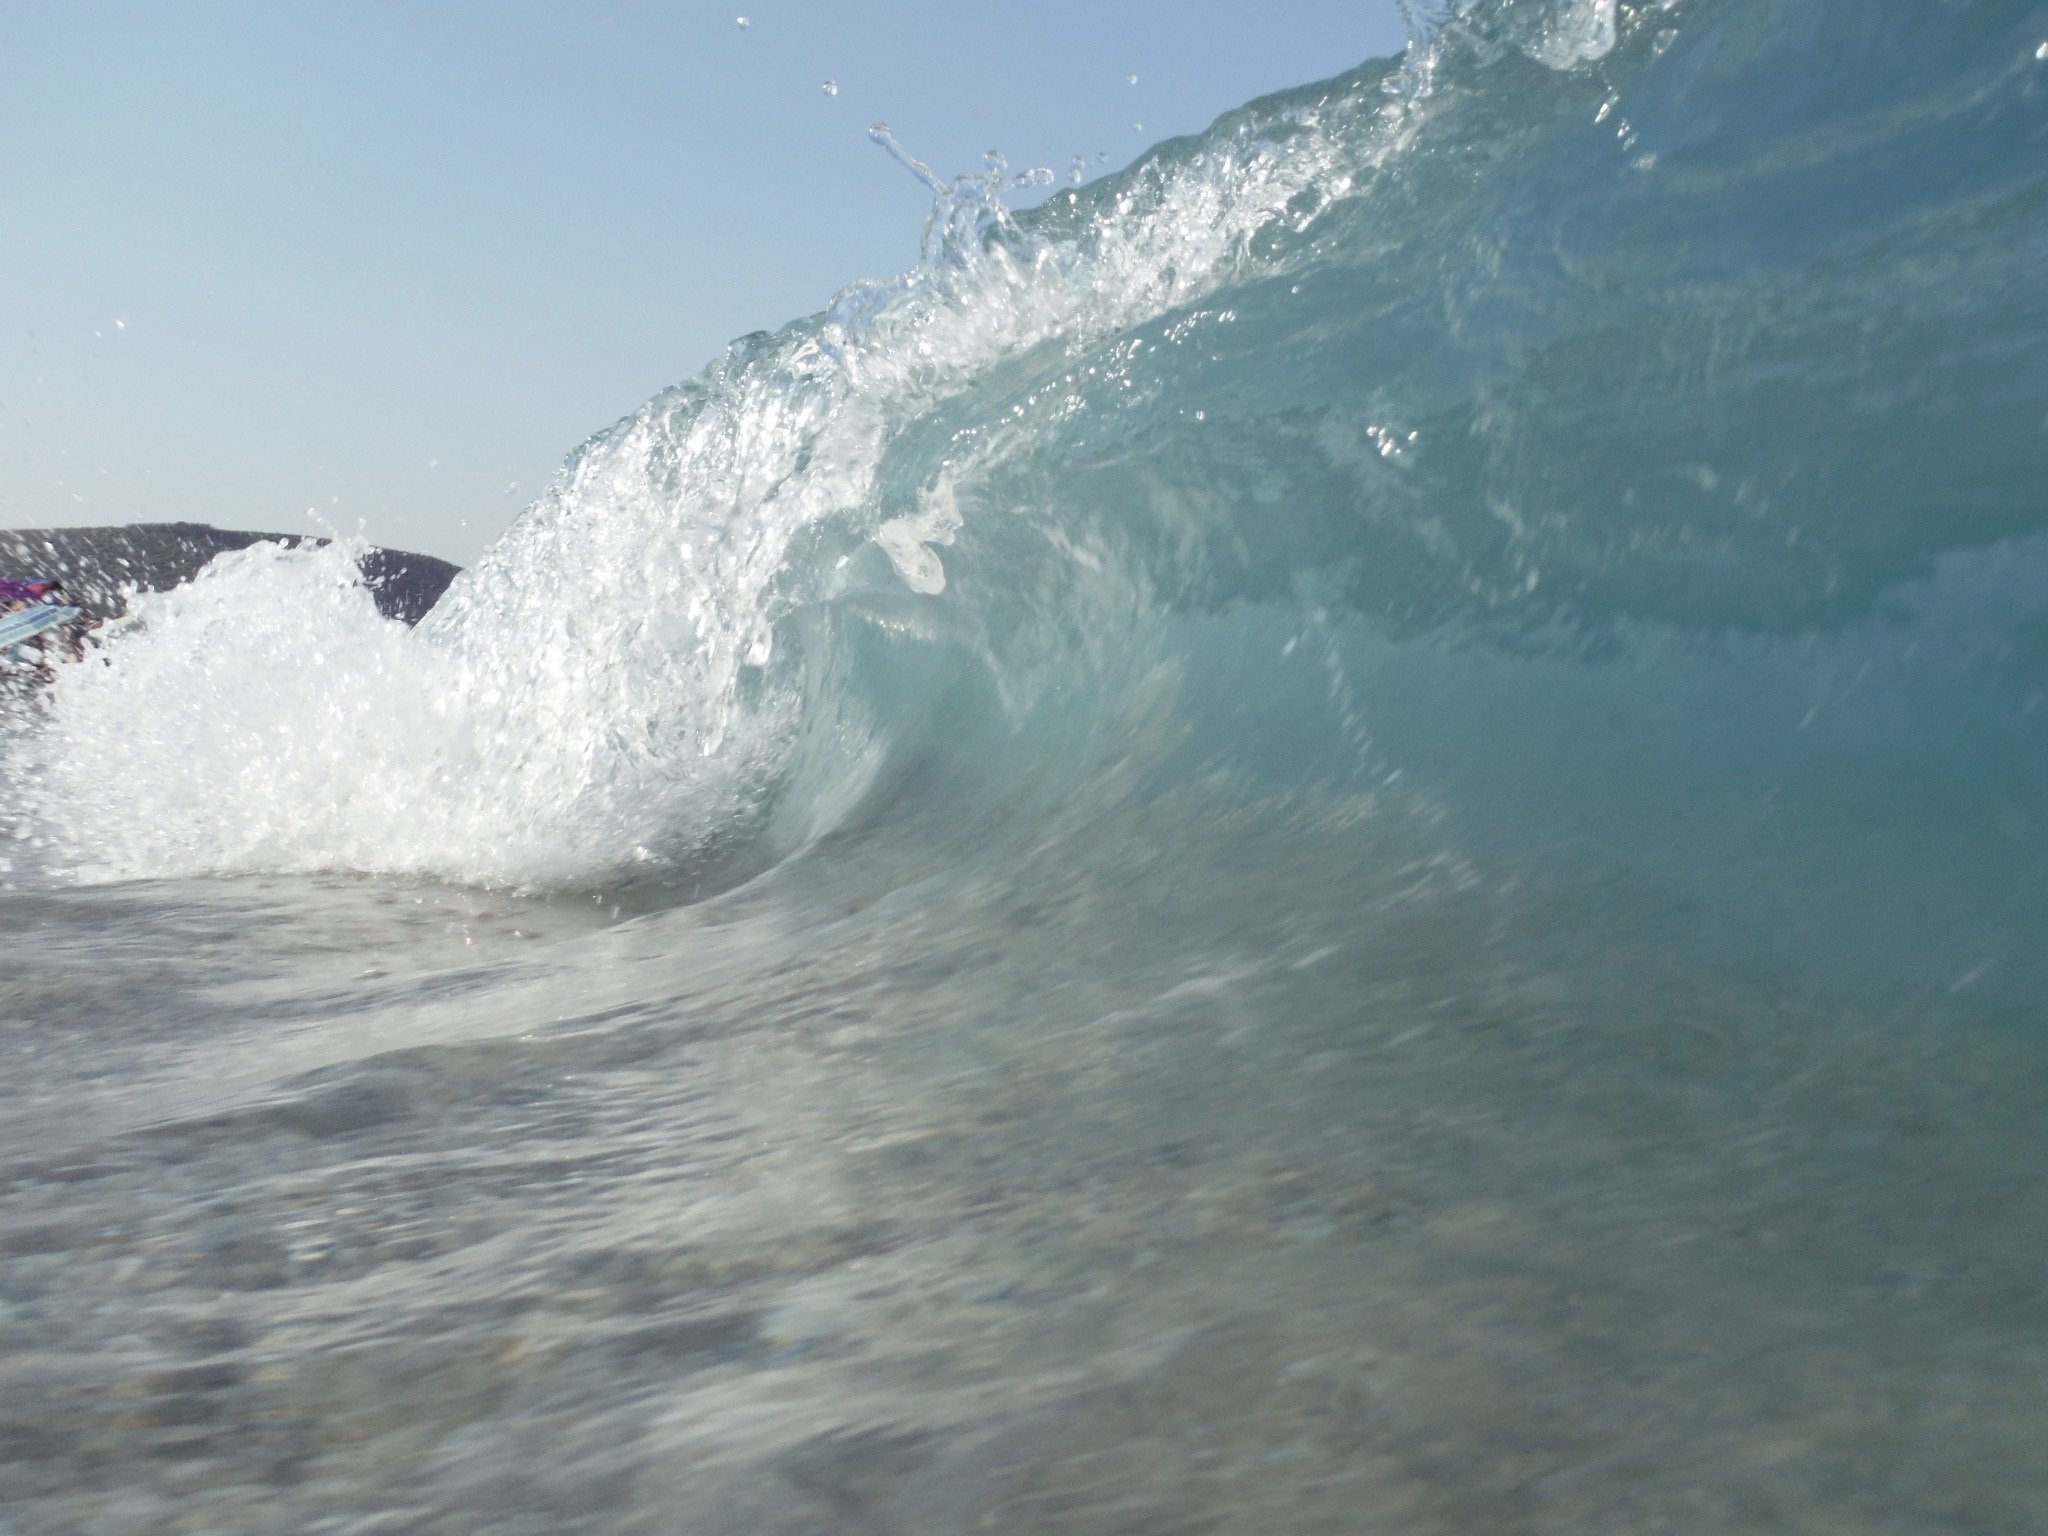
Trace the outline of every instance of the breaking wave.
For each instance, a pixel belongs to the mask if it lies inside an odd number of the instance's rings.
[[[344,548],[235,553],[180,591],[144,598],[94,666],[67,668],[15,791],[49,860],[85,879],[264,870],[355,870],[534,888],[729,884],[835,834],[918,816],[991,835],[1115,767],[1132,795],[1219,772],[1264,790],[1409,781],[1504,825],[1620,816],[1627,783],[1662,782],[1667,823],[1725,799],[1792,794],[1808,826],[1908,790],[1922,813],[2021,863],[2040,851],[2048,366],[2040,272],[2048,269],[2048,17],[2040,6],[1499,0],[1412,8],[1408,54],[1246,106],[1117,175],[1016,212],[1004,166],[948,181],[875,132],[935,193],[920,264],[770,335],[757,335],[572,453],[552,486],[414,632],[378,618]]]

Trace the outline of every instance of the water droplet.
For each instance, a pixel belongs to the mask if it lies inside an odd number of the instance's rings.
[[[824,95],[835,98],[839,93],[839,86],[837,81],[833,79],[827,79],[822,84],[821,89]]]
[[[1133,131],[1139,133],[1144,133],[1144,124],[1140,121],[1134,121],[1132,125]]]
[[[1139,77],[1137,73],[1129,73],[1125,76],[1128,85],[1135,86],[1139,83]]]
[[[736,24],[742,30],[748,29],[751,25],[749,16],[741,15],[736,18]]]
[[[1084,156],[1076,155],[1071,159],[1069,171],[1069,178],[1073,183],[1078,185],[1085,180],[1087,163]]]
[[[2048,62],[2048,41],[2044,41],[2035,51],[2034,56],[2038,61]]]

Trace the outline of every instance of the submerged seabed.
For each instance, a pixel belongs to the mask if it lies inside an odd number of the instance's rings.
[[[1793,956],[1627,867],[1571,868],[1504,890],[1383,841],[1359,806],[1292,802],[1206,813],[1199,797],[1066,824],[999,871],[873,890],[829,863],[720,902],[615,924],[507,899],[294,883],[76,893],[7,914],[34,935],[44,999],[9,1040],[5,1473],[16,1530],[955,1531],[1432,1530],[2027,1530],[2045,1506],[2038,1021],[1954,998],[1826,988]]]
[[[1408,58],[1249,107],[1121,176],[1015,216],[994,176],[941,185],[923,266],[733,354],[597,439],[418,633],[379,622],[340,554],[235,556],[70,672],[2,767],[18,838],[0,898],[0,1519],[11,1536],[80,1532],[2021,1532],[2048,1532],[2048,702],[2047,6],[1492,3],[1424,15]]]

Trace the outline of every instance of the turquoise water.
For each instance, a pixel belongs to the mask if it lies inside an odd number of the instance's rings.
[[[922,265],[730,353],[571,455],[555,484],[415,632],[379,621],[342,552],[231,555],[65,676],[9,755],[0,1141],[0,1509],[13,1532],[152,1531],[1983,1531],[2043,1530],[2048,934],[2048,6],[1489,3],[1419,11],[1409,55],[1246,107],[1129,171],[1020,212],[1000,166],[950,181],[877,132],[936,192]]]

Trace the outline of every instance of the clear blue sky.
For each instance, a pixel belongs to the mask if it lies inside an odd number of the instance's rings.
[[[308,508],[375,541],[468,561],[496,535],[580,440],[701,367],[732,337],[813,312],[848,281],[897,273],[912,261],[928,198],[865,134],[877,118],[943,174],[978,169],[985,150],[1065,171],[1078,154],[1096,175],[1263,92],[1332,75],[1402,43],[1393,0],[1138,0],[975,7],[916,0],[581,0],[418,0],[411,4],[206,0],[178,3],[0,2],[0,527],[183,519],[306,532]]]

